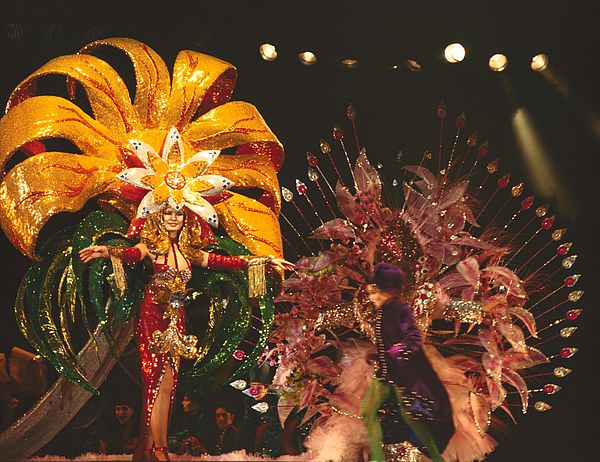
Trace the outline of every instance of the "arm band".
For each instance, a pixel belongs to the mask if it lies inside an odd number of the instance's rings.
[[[110,258],[119,258],[122,262],[127,264],[139,262],[142,258],[141,249],[134,247],[107,246]]]
[[[248,265],[246,260],[240,257],[236,256],[229,256],[218,254],[213,253],[209,253],[208,260],[207,268],[211,270],[222,271],[236,271],[241,270],[247,268]]]

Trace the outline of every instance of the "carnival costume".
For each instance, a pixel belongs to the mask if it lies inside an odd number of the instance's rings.
[[[442,455],[446,462],[481,462],[498,445],[496,437],[516,419],[514,410],[546,412],[553,407],[546,400],[562,388],[552,380],[562,380],[571,372],[566,363],[578,350],[560,343],[574,334],[582,308],[577,304],[584,292],[575,287],[581,275],[571,272],[577,256],[570,253],[573,242],[563,241],[567,229],[556,227],[556,217],[519,182],[511,183],[510,172],[500,173],[500,159],[486,160],[490,150],[487,141],[478,144],[477,131],[463,138],[466,119],[462,114],[456,119],[451,148],[445,149],[446,106],[441,103],[435,112],[439,121],[439,145],[436,155],[425,151],[418,165],[403,165],[405,179],[385,177],[386,168],[380,163],[373,167],[359,142],[356,127],[357,111],[350,104],[346,114],[355,131],[349,138],[337,124],[331,134],[337,149],[324,138],[319,143],[321,154],[307,153],[308,183],[297,178],[295,191],[282,187],[283,199],[289,204],[287,220],[293,246],[299,257],[296,273],[286,280],[281,313],[276,318],[269,351],[265,357],[279,366],[272,386],[281,392],[280,414],[295,405],[305,411],[305,421],[317,416],[305,444],[313,458],[352,461],[362,457],[369,446],[368,433],[358,405],[374,373],[367,359],[381,351],[382,324],[389,339],[400,336],[404,324],[383,322],[364,292],[375,261],[390,263],[403,268],[409,278],[401,299],[406,300],[422,338],[421,352],[445,388],[451,406],[454,431]],[[409,436],[398,431],[402,419],[388,417],[387,407],[381,417],[384,435],[386,460],[408,462],[428,461]],[[426,381],[428,367],[403,367],[394,370],[400,384]],[[351,168],[351,142],[355,141],[358,157]],[[318,249],[304,239],[303,229],[320,244]],[[316,220],[303,212],[303,205],[314,206]],[[398,166],[404,160],[400,151],[394,161]]]
[[[276,174],[283,159],[283,148],[252,104],[230,101],[237,70],[226,62],[192,51],[181,51],[175,61],[172,80],[162,59],[150,47],[133,39],[119,38],[92,42],[75,54],[54,58],[20,83],[9,99],[6,115],[0,120],[0,161],[3,167],[17,151],[29,156],[5,174],[0,185],[0,221],[7,238],[25,255],[35,260],[21,285],[16,304],[17,323],[28,340],[65,378],[94,393],[107,373],[131,331],[131,319],[138,317],[137,333],[142,361],[142,377],[145,402],[141,424],[145,428],[168,360],[176,373],[180,355],[196,359],[185,377],[187,387],[193,389],[227,360],[233,361],[232,377],[242,375],[262,353],[273,317],[273,293],[279,274],[265,281],[264,267],[271,257],[283,256],[279,225],[280,195]],[[24,434],[24,446],[10,448],[20,459],[42,447],[91,396],[74,391],[77,402],[61,403],[69,410],[61,416],[36,407],[10,430]],[[184,304],[201,292],[209,296],[209,324],[197,345],[195,337],[184,333]],[[41,229],[55,213],[79,211],[90,199],[96,199],[100,209],[42,243],[37,241]],[[104,46],[121,51],[132,61],[136,82],[134,102],[120,75],[106,62],[93,54]],[[166,205],[186,213],[186,223],[176,243],[160,237],[158,213]],[[37,80],[51,74],[64,75],[69,99],[53,96],[35,96]],[[156,257],[149,284],[143,280],[139,249],[131,247],[139,237]],[[91,245],[109,245],[111,258],[95,260],[88,266],[79,261],[78,251]],[[71,339],[74,324],[84,325],[91,337],[78,356],[79,345]],[[46,147],[54,139],[68,140],[81,154],[49,151]],[[176,246],[189,263],[183,268],[167,266],[166,257]],[[210,252],[207,270],[189,266],[202,250]],[[230,189],[259,188],[264,194],[257,200]],[[64,393],[68,386],[63,384],[60,391],[53,387],[42,400],[48,406],[55,402],[56,393]],[[87,96],[92,116],[71,102]],[[258,341],[244,342],[251,327],[259,332]],[[88,363],[96,347],[99,364]],[[219,155],[222,149],[236,148],[233,155]],[[245,260],[235,255],[258,256]],[[92,312],[99,323],[94,329]]]

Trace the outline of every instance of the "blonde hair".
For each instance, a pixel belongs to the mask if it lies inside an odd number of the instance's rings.
[[[166,206],[147,218],[140,233],[140,241],[146,245],[150,253],[157,255],[165,255],[169,252],[170,242],[169,235],[164,225],[163,214]],[[186,209],[183,209],[184,213],[184,223],[178,235],[178,244],[181,251],[184,256],[189,259],[194,259],[199,257],[203,248],[208,244],[208,238],[204,235],[201,224],[196,219],[192,219]]]

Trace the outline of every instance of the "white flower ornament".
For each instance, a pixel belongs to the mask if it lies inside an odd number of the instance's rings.
[[[233,186],[233,182],[225,177],[213,174],[203,175],[221,152],[217,150],[200,151],[186,161],[184,155],[184,147],[180,134],[174,126],[169,130],[162,147],[160,155],[147,143],[137,140],[130,140],[130,145],[145,167],[129,168],[124,170],[118,174],[117,178],[133,186],[149,190],[140,203],[137,211],[136,218],[144,218],[153,213],[157,212],[161,206],[167,203],[176,210],[186,207],[201,217],[213,227],[218,227],[218,220],[216,212],[212,205],[204,197],[217,195]]]

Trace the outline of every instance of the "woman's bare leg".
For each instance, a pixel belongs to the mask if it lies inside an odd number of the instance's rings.
[[[161,381],[150,419],[150,430],[147,435],[150,441],[150,448],[153,442],[155,447],[163,447],[167,446],[167,437],[168,423],[170,412],[171,399],[174,382],[173,371],[170,363],[167,363],[164,375]],[[166,460],[165,455],[159,451],[154,454],[160,460]]]

